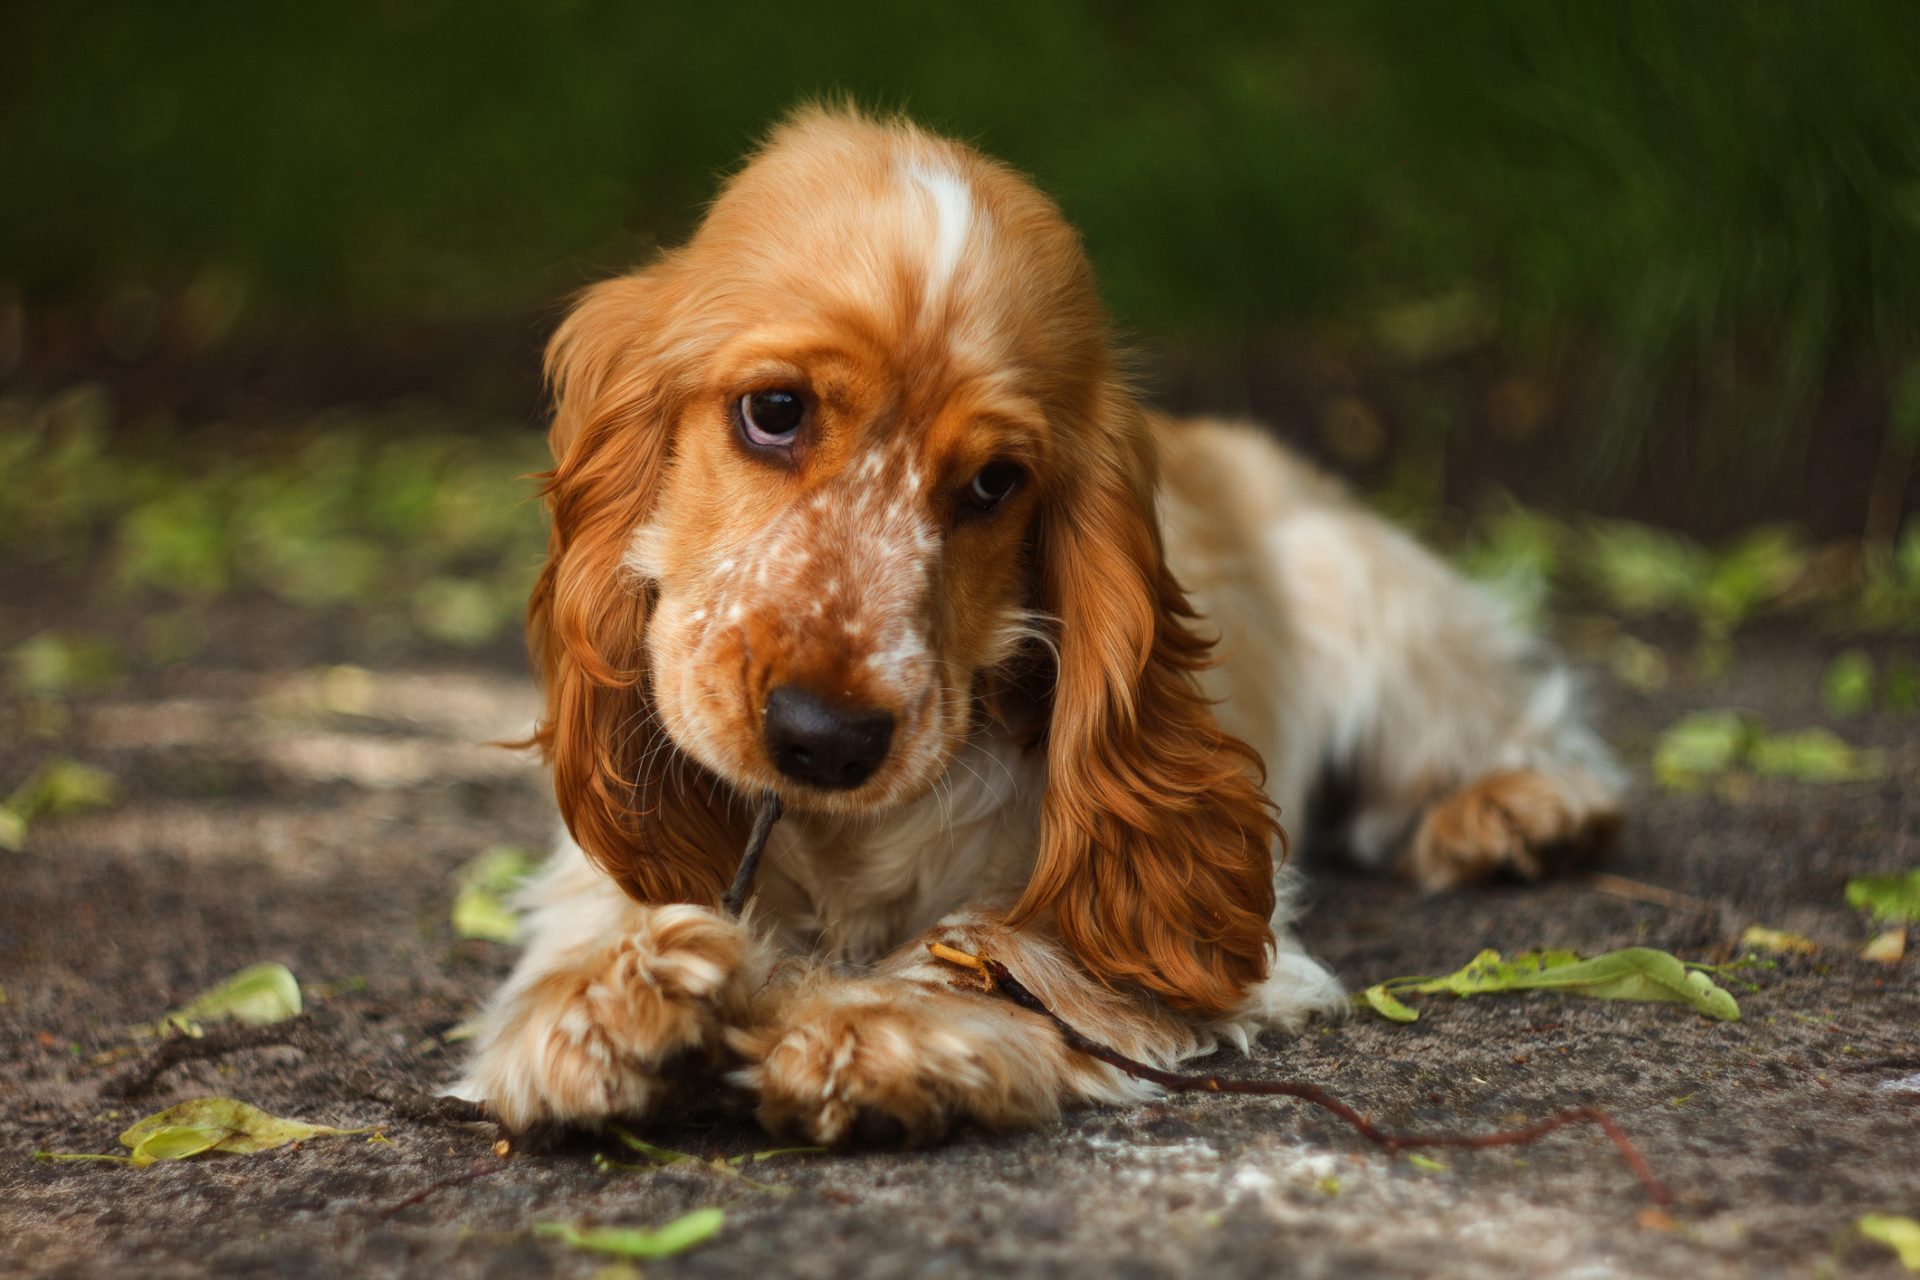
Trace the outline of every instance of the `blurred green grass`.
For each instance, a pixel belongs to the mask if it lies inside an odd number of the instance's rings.
[[[0,401],[0,566],[31,578],[33,596],[17,620],[0,608],[0,637],[46,614],[77,608],[90,617],[138,619],[118,641],[50,633],[32,634],[12,647],[6,684],[24,695],[43,695],[110,683],[122,673],[127,653],[159,666],[190,657],[203,639],[205,612],[218,601],[252,601],[345,622],[356,649],[426,644],[452,650],[480,648],[516,631],[546,543],[531,475],[547,462],[542,440],[502,424],[478,431],[414,406],[379,414],[328,414],[226,439],[217,455],[185,454],[165,438],[117,431],[106,396],[83,389],[46,402]]]
[[[47,701],[115,686],[129,675],[200,658],[218,626],[228,632],[224,661],[245,660],[270,625],[310,635],[297,645],[320,661],[444,659],[465,652],[512,660],[525,601],[546,544],[534,473],[546,464],[542,440],[506,422],[460,423],[415,404],[380,413],[326,413],[224,434],[219,451],[182,451],[171,437],[114,422],[109,396],[84,389],[46,400],[0,399],[0,682],[0,694]],[[1464,571],[1529,624],[1554,614],[1593,634],[1590,645],[1636,686],[1663,682],[1672,663],[1630,635],[1627,626],[1654,623],[1690,651],[1684,660],[1709,677],[1728,670],[1739,630],[1764,617],[1794,614],[1837,634],[1920,634],[1920,518],[1890,547],[1814,543],[1791,527],[1761,527],[1718,546],[1625,520],[1561,516],[1501,498],[1472,513],[1452,512],[1431,530]],[[1840,672],[1835,682],[1861,685],[1861,672]]]
[[[1823,456],[1814,414],[1825,388],[1857,388],[1852,450],[1879,459],[1869,530],[1890,543],[1920,447],[1920,7],[1903,0],[1852,0],[1844,5],[1407,3],[1135,5],[988,0],[945,8],[852,0],[821,12],[760,0],[725,5],[418,1],[402,5],[273,6],[82,4],[18,7],[0,49],[0,166],[16,192],[0,204],[0,282],[33,305],[105,297],[100,327],[138,326],[154,294],[179,299],[187,330],[209,344],[293,313],[349,329],[531,323],[571,288],[687,234],[719,176],[797,100],[844,93],[969,138],[1034,173],[1082,228],[1118,318],[1142,336],[1232,347],[1260,334],[1295,333],[1413,365],[1484,347],[1577,407],[1583,426],[1564,445],[1576,497],[1601,498],[1671,457],[1649,437],[1665,432],[1716,495],[1752,493]]]

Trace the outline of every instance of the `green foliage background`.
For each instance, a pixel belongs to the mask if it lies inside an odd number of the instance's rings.
[[[1132,4],[982,0],[963,6],[648,3],[411,0],[389,5],[64,4],[15,7],[0,48],[0,167],[14,191],[0,206],[0,283],[34,307],[139,288],[178,298],[211,342],[286,318],[357,335],[408,326],[541,326],[567,291],[688,232],[719,176],[796,101],[843,94],[968,137],[1035,174],[1083,229],[1117,316],[1145,340],[1235,350],[1283,333],[1423,357],[1491,344],[1504,364],[1571,387],[1580,420],[1566,497],[1593,502],[1672,462],[1657,436],[1680,435],[1703,488],[1757,494],[1832,452],[1816,410],[1831,390],[1845,402],[1847,453],[1880,458],[1879,506],[1903,506],[1920,437],[1920,8],[1904,0],[1817,5],[1480,3]],[[1431,431],[1474,430],[1476,413],[1446,410]],[[1898,511],[1865,521],[1890,538]]]

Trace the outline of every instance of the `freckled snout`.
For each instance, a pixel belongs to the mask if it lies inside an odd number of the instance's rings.
[[[882,709],[838,706],[802,687],[788,683],[769,692],[763,714],[763,737],[768,757],[784,776],[824,790],[845,790],[860,786],[877,771],[888,755],[894,728],[894,715]]]

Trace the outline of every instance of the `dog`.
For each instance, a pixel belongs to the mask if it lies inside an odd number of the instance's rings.
[[[483,1102],[511,1130],[661,1117],[689,1078],[719,1076],[748,1091],[766,1128],[823,1144],[935,1141],[958,1124],[1033,1127],[1076,1105],[1139,1101],[1151,1088],[1070,1050],[1043,1016],[981,994],[975,976],[929,955],[929,942],[999,959],[1063,1018],[1135,1058],[1163,1066],[1341,1006],[1341,987],[1292,935],[1296,893],[1281,820],[1297,826],[1317,777],[1337,769],[1357,795],[1346,840],[1356,857],[1442,889],[1506,872],[1539,877],[1601,847],[1618,821],[1619,773],[1580,711],[1575,681],[1541,644],[1435,557],[1252,426],[1159,417],[1129,389],[1078,235],[1034,184],[969,147],[849,109],[809,108],[788,119],[727,183],[689,243],[583,293],[550,342],[550,548],[528,612],[546,711],[533,737],[550,767],[567,835],[526,894],[526,951],[490,1006],[460,1093]],[[738,920],[719,911],[758,804],[783,802],[749,908]]]

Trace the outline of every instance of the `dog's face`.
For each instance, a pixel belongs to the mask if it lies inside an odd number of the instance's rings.
[[[1030,532],[1035,503],[1077,451],[1071,407],[1102,374],[1097,310],[1074,235],[1027,185],[957,147],[839,147],[822,142],[774,147],[733,180],[693,242],[665,267],[674,308],[662,337],[680,376],[657,503],[625,551],[631,588],[652,591],[645,659],[659,723],[677,747],[743,793],[779,792],[791,807],[863,810],[907,800],[932,787],[973,723],[978,685],[1033,633]]]
[[[796,809],[863,814],[908,801],[931,790],[990,705],[1021,706],[1008,663],[1043,662],[1023,675],[1046,777],[1033,878],[1012,918],[1046,911],[1084,964],[1112,980],[1141,983],[1192,1009],[1225,1010],[1265,965],[1274,818],[1252,779],[1252,752],[1220,732],[1191,678],[1209,652],[1161,558],[1147,422],[1112,369],[1105,318],[1076,236],[1050,201],[1004,166],[904,125],[811,111],[786,124],[728,185],[692,240],[646,269],[589,289],[556,334],[547,356],[555,397],[549,557],[529,609],[548,705],[536,738],[552,764],[559,805],[581,847],[642,901],[717,902],[738,861],[749,799],[773,791]]]

